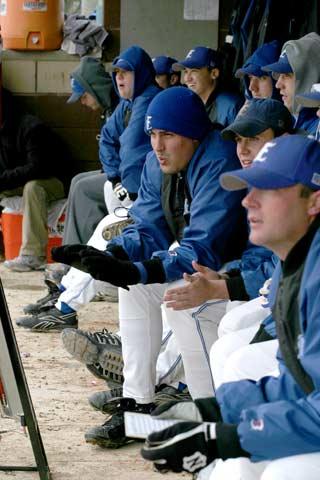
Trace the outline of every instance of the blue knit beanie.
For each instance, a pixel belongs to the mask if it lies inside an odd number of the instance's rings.
[[[148,107],[145,119],[145,133],[150,134],[153,129],[158,129],[176,133],[176,134],[201,141],[207,135],[211,129],[211,124],[204,105],[202,101],[198,95],[192,91],[184,87],[172,87],[157,94],[151,102]]]

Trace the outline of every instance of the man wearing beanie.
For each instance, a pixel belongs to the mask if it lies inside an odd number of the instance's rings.
[[[243,103],[243,98],[236,94],[222,90],[224,86],[219,83],[221,73],[221,61],[217,51],[207,47],[201,46],[197,46],[190,50],[184,60],[173,64],[172,67],[173,71],[183,71],[183,81],[189,89],[198,94],[203,102],[210,119],[214,123],[218,123],[224,127],[228,126],[232,122]]]
[[[134,223],[126,228],[121,235],[112,239],[104,252],[82,245],[70,250],[66,246],[53,250],[54,258],[70,264],[74,264],[88,272],[95,278],[122,287],[119,291],[119,314],[124,370],[123,398],[110,405],[113,416],[102,426],[91,429],[86,435],[86,441],[109,447],[119,446],[125,443],[123,416],[125,410],[149,412],[153,407],[157,358],[161,347],[162,320],[161,307],[163,295],[169,283],[181,278],[184,272],[192,272],[191,261],[196,259],[203,264],[218,270],[224,262],[238,256],[246,241],[246,229],[244,215],[240,206],[241,196],[228,193],[219,188],[218,176],[238,164],[233,144],[222,140],[219,131],[213,130],[202,101],[195,93],[182,87],[173,87],[158,94],[148,108],[145,121],[145,129],[151,137],[153,151],[148,154],[137,199],[129,212]],[[79,341],[85,349],[92,351],[96,348],[98,362],[103,363],[113,356],[115,349],[108,345],[96,345],[93,338],[79,331]]]
[[[256,300],[265,281],[271,277],[278,259],[269,249],[249,243],[240,258],[225,265],[222,274],[194,262],[195,274],[185,276],[186,283],[179,282],[165,293],[163,307],[167,320],[179,342],[181,323],[191,327],[187,334],[187,326],[184,332],[184,350],[182,354],[187,383],[193,398],[200,398],[208,395],[212,390],[212,381],[216,389],[220,381],[225,360],[231,352],[252,340],[259,327],[259,323],[270,314],[270,310],[262,308],[260,302]],[[292,133],[293,119],[289,111],[279,100],[269,99],[252,99],[241,109],[234,122],[221,132],[222,139],[234,141],[237,145],[237,153],[243,169],[250,168],[255,157],[266,142],[284,134]],[[229,320],[223,318],[218,326],[215,322],[215,312],[217,299],[226,300],[246,302],[251,300],[248,310],[248,322],[245,317],[242,325],[237,316],[237,308],[227,308]],[[193,327],[192,318],[199,322],[198,329],[203,337],[202,348],[195,352],[193,336],[198,334]],[[211,355],[216,361],[216,366],[213,359],[211,370],[206,360],[213,345],[219,344],[221,336],[220,355]],[[275,335],[265,331],[260,341],[271,340]],[[230,330],[235,334],[230,337],[230,342],[226,341],[227,334]],[[253,326],[254,315],[256,319]],[[250,324],[250,329],[245,329]],[[258,365],[252,365],[253,369]],[[204,318],[209,320],[204,322]]]

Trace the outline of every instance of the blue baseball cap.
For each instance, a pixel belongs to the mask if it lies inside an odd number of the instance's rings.
[[[252,75],[257,77],[261,77],[270,74],[262,70],[262,67],[271,63],[275,61],[279,58],[280,52],[280,43],[276,40],[271,41],[271,42],[264,44],[260,47],[247,59],[242,68],[240,68],[236,71],[235,76],[237,78],[241,78],[245,75]]]
[[[273,73],[283,74],[288,73],[293,73],[293,71],[288,59],[288,58],[285,52],[282,52],[277,62],[266,65],[262,67],[263,72],[264,71],[270,71]]]
[[[71,77],[70,83],[71,85],[72,93],[68,100],[67,99],[67,103],[74,103],[78,101],[82,96],[85,92],[85,90],[81,85],[75,78]]]
[[[291,133],[293,129],[294,120],[291,114],[285,105],[280,101],[270,98],[264,99],[254,99],[248,100],[240,110],[235,120],[226,128],[221,133],[223,140],[234,140],[236,135],[240,135],[244,137],[253,137],[270,128],[273,130],[276,136],[286,133]]]
[[[298,103],[305,107],[310,108],[319,108],[320,106],[320,83],[312,84],[311,91],[308,93],[298,95],[295,97]]]
[[[237,78],[241,78],[245,75],[250,75],[258,77],[266,76],[267,72],[262,71],[261,67],[252,63],[246,63],[242,68],[238,69],[235,73],[235,77]]]
[[[186,57],[183,61],[175,63],[172,66],[173,71],[180,71],[186,68],[194,68],[199,69],[204,67],[213,68],[219,68],[219,57],[218,52],[210,48],[202,46],[199,46],[189,51]]]
[[[134,69],[132,65],[125,59],[120,57],[116,57],[113,62],[112,65],[112,70],[116,69],[117,68],[128,71],[134,71]]]
[[[227,190],[238,190],[250,187],[254,187],[260,189],[277,189],[289,187],[298,184],[302,184],[309,187],[314,190],[320,190],[320,143],[309,137],[301,135],[286,135],[275,139],[265,144],[255,158],[250,168],[231,171],[220,176],[220,183],[223,188]]]
[[[180,86],[166,89],[157,94],[150,103],[145,116],[145,132],[150,135],[153,129],[158,129],[170,132],[193,139],[201,141],[209,132],[213,128],[204,105],[200,97],[192,91]]]
[[[177,62],[177,60],[171,57],[165,56],[158,56],[152,59],[153,65],[155,69],[156,75],[170,74],[173,73],[172,66],[173,64]]]

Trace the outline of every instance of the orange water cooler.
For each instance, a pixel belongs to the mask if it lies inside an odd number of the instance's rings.
[[[62,41],[62,30],[64,18],[64,0],[0,0],[0,13],[1,33],[3,40],[3,48],[7,49],[22,50],[54,50],[60,48]]]

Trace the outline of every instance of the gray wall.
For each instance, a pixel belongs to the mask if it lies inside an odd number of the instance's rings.
[[[218,22],[214,21],[184,21],[183,16],[184,0],[121,0],[121,51],[133,44],[137,44],[146,49],[151,56],[162,55],[167,55],[182,59],[191,48],[197,45],[203,45],[217,48],[218,34]]]

